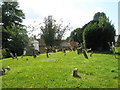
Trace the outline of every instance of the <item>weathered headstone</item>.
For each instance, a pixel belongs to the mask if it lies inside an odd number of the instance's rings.
[[[15,57],[18,61],[17,55],[15,52]]]
[[[93,51],[91,51],[90,56],[91,58],[93,54]]]
[[[82,54],[82,47],[78,47],[77,50],[77,51],[78,56],[81,52]]]
[[[63,51],[65,57],[66,55],[66,49],[64,47]]]
[[[10,66],[7,66],[6,69],[9,70],[10,70]]]
[[[36,58],[36,54],[35,53],[33,57]]]
[[[21,58],[24,58],[22,57],[26,56],[26,48],[23,52],[23,54]]]
[[[108,42],[109,46],[110,47],[112,51],[115,56],[116,59],[118,59],[120,58],[117,58],[117,54],[119,57],[120,53],[115,52],[115,47],[112,41],[112,45],[110,45],[110,42]]]
[[[12,58],[13,60],[14,58],[14,57],[13,53],[10,52],[10,54]]]
[[[73,71],[73,75],[74,77],[77,76],[78,69],[76,67]]]
[[[35,49],[33,49],[33,57],[36,58],[37,56],[36,57]]]
[[[88,59],[87,53],[86,52],[84,48],[83,50],[83,54],[86,59]]]
[[[4,73],[8,73],[6,72],[11,69],[10,68],[8,65],[4,70],[4,68],[0,69],[0,76],[6,74]]]
[[[77,77],[82,78],[76,73],[78,73],[78,69],[76,67],[73,71],[73,77]]]
[[[23,53],[24,57],[26,54],[26,50],[24,50]]]
[[[46,57],[49,58],[49,50],[50,49],[46,48]]]
[[[5,74],[5,70],[3,68],[1,69],[0,70],[0,76]]]

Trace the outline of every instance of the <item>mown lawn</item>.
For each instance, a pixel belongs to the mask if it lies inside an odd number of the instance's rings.
[[[10,66],[11,68],[10,72],[9,70],[6,75],[0,76],[0,80],[2,77],[2,88],[118,88],[118,60],[111,54],[99,54],[97,53],[92,55],[94,56],[90,57],[88,58],[90,59],[85,59],[83,55],[77,55],[77,52],[75,51],[67,51],[67,55],[65,57],[64,54],[62,52],[54,53],[50,53],[50,57],[48,58],[47,59],[45,54],[38,55],[37,58],[34,59],[34,58],[30,56],[26,56],[23,58],[19,57],[18,56],[19,60],[10,58],[4,59],[0,61],[1,62],[3,67]],[[76,78],[72,76],[72,71],[75,69],[73,68],[78,68],[78,74],[83,78]],[[28,61],[26,60],[28,57]]]

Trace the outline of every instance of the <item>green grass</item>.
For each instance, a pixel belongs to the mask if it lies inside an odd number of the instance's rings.
[[[37,58],[34,59],[34,58],[30,56],[26,56],[23,58],[19,57],[18,56],[19,60],[9,58],[1,60],[2,64],[3,67],[10,66],[11,68],[11,70],[6,73],[8,74],[1,76],[0,75],[0,80],[2,77],[2,87],[5,88],[118,88],[118,60],[114,58],[114,56],[113,55],[105,54],[93,54],[93,57],[89,57],[89,59],[85,59],[83,55],[77,55],[77,52],[72,51],[70,52],[68,51],[66,56],[64,56],[62,52],[56,53],[50,53],[50,57],[48,58],[47,59],[45,54],[38,55]],[[76,78],[72,76],[72,72],[74,68],[78,68],[78,74],[83,78]],[[26,61],[26,59],[27,58],[30,60]]]
[[[114,47],[115,51],[116,52],[120,52],[120,47]]]

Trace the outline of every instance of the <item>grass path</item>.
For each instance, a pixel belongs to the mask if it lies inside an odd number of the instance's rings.
[[[11,67],[11,69],[6,75],[2,76],[0,76],[1,79],[2,77],[2,87],[5,88],[49,88],[117,88],[118,86],[118,60],[114,58],[114,56],[113,55],[105,54],[93,54],[93,57],[89,57],[89,59],[85,59],[81,53],[81,55],[77,55],[77,53],[73,51],[69,52],[68,50],[66,57],[62,52],[54,53],[50,53],[50,57],[48,58],[47,59],[45,54],[38,55],[37,58],[33,59],[35,58],[29,56],[25,56],[24,58],[19,57],[18,56],[19,60],[9,58],[1,60],[3,68],[4,67],[9,66]],[[82,77],[81,79],[79,78],[72,77],[72,72],[74,68],[78,68],[78,74]],[[28,58],[28,61],[25,60]]]

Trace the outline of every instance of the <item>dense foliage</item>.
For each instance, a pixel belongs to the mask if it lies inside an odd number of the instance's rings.
[[[82,43],[83,42],[82,35],[83,29],[79,28],[75,29],[75,30],[71,32],[70,36],[70,40],[73,40],[77,42]]]
[[[108,43],[109,41],[111,45],[113,41],[114,42],[115,31],[114,26],[110,23],[108,18],[100,17],[99,19],[95,21],[95,20],[92,21],[88,24],[84,30],[83,34],[83,38],[84,42],[86,48],[90,48],[94,51],[96,51],[109,50],[110,48]]]
[[[48,16],[48,18],[45,18],[44,21],[44,26],[41,26],[41,29],[42,33],[41,38],[44,39],[47,46],[54,46],[56,42],[57,41],[61,41],[64,36],[65,33],[68,29],[69,31],[69,25],[65,26],[62,25],[63,20],[60,24],[56,24],[56,20],[54,20],[52,16]]]
[[[9,27],[5,28],[7,29],[3,28],[2,29],[3,31],[8,34],[9,38],[7,38],[7,42],[3,42],[2,44],[5,48],[10,49],[7,51],[14,53],[12,54],[17,53],[19,55],[21,55],[23,52],[23,50],[26,46],[28,41],[28,37],[26,33],[27,33],[25,29],[23,27],[17,26],[12,26],[11,28]]]
[[[23,12],[19,8],[18,2],[3,2],[2,4],[1,2],[2,8],[2,21],[3,25],[2,30],[2,48],[7,48],[9,52],[12,52],[13,54],[16,53],[19,55],[21,55],[23,50],[26,45],[28,41],[27,31],[26,30],[22,24],[21,24],[23,19],[25,19],[25,16]]]
[[[108,49],[111,47],[109,47],[108,43],[109,41],[111,45],[113,41],[114,42],[115,31],[114,26],[109,20],[106,16],[106,14],[102,12],[101,13],[99,12],[95,14],[92,21],[91,21],[84,25],[81,29],[79,28],[78,28],[71,32],[70,39],[74,39],[73,40],[78,42],[80,43],[84,43],[84,45],[86,48],[90,48],[94,51],[110,50]]]

